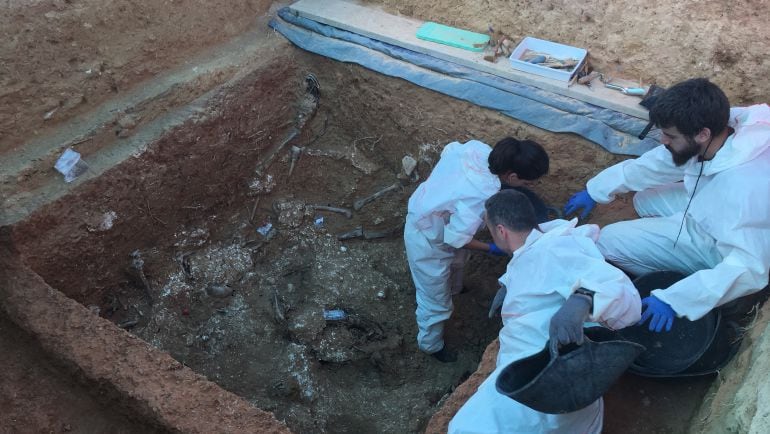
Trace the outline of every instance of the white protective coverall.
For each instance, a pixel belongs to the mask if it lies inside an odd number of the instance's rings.
[[[470,242],[483,221],[484,201],[500,190],[500,179],[489,171],[488,160],[491,147],[479,141],[472,140],[464,144],[453,142],[445,146],[440,158],[427,180],[422,183],[410,197],[404,233],[405,244],[408,261],[416,289],[418,336],[418,347],[427,354],[442,350],[444,344],[443,337],[444,322],[451,316],[452,306],[450,283],[450,268],[459,248]]]
[[[576,227],[577,219],[571,221],[555,220],[539,225],[543,232],[533,229],[522,247],[515,251],[505,273],[498,281],[508,289],[501,311],[503,327],[499,335],[500,347],[496,363],[496,368],[450,422],[448,433],[457,434],[463,433],[578,434],[601,433],[604,402],[600,399],[583,409],[571,413],[556,415],[540,413],[496,391],[495,382],[501,370],[511,363],[541,351],[549,338],[549,326],[551,318],[575,290],[581,287],[595,292],[590,320],[601,323],[609,328],[618,329],[634,324],[640,319],[641,305],[639,295],[629,278],[620,270],[606,262],[595,244],[600,229],[595,224]]]
[[[654,290],[652,294],[670,305],[677,314],[693,320],[699,319],[714,308],[735,299],[758,291],[767,285],[770,262],[770,106],[763,104],[749,107],[731,109],[729,126],[735,130],[712,160],[701,163],[694,158],[679,168],[673,164],[671,155],[664,146],[657,147],[638,158],[621,162],[602,171],[587,183],[588,194],[599,203],[609,203],[617,193],[635,191],[634,204],[638,214],[644,218],[607,225],[602,231],[598,246],[607,259],[630,272],[639,275],[652,271],[667,270],[678,271],[689,276],[669,287]],[[678,241],[673,244],[684,218],[684,224]],[[685,216],[684,211],[691,196],[692,200]],[[698,181],[702,163],[703,174]]]

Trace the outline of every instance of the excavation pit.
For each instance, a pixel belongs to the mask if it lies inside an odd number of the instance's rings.
[[[428,174],[446,142],[476,138],[488,140],[528,130],[499,115],[370,72],[297,51],[293,63],[282,57],[222,89],[203,114],[166,133],[135,157],[125,160],[14,225],[12,237],[23,261],[50,285],[97,314],[173,356],[176,360],[284,421],[295,432],[420,432],[442,398],[474,370],[481,354],[497,332],[498,322],[486,318],[486,308],[495,291],[494,282],[504,266],[502,260],[474,257],[467,279],[470,291],[456,298],[457,312],[447,333],[450,344],[460,349],[460,362],[445,365],[415,349],[414,291],[404,253],[401,228],[409,194]],[[355,211],[354,202],[394,183],[400,186]],[[406,154],[418,161],[414,178],[398,177]],[[351,316],[347,321],[324,321],[323,310],[342,309]],[[338,240],[338,235],[359,229],[383,238]],[[318,102],[308,91],[308,74],[313,74],[321,87]],[[322,209],[329,206],[351,209],[352,217]],[[292,146],[303,148],[290,174]],[[78,149],[88,161],[90,142]],[[461,125],[454,121],[460,112],[469,121]]]
[[[294,432],[422,432],[450,393],[475,371],[482,354],[499,330],[499,319],[487,319],[487,311],[506,263],[497,258],[474,254],[465,272],[468,291],[454,298],[455,311],[446,331],[448,344],[460,351],[458,363],[443,364],[417,351],[414,292],[400,236],[409,196],[437,160],[445,143],[478,139],[490,144],[507,135],[539,141],[549,152],[552,163],[549,175],[529,186],[550,203],[560,205],[597,170],[622,159],[572,135],[553,135],[496,113],[355,66],[345,65],[292,48],[287,54],[274,54],[253,70],[235,77],[209,95],[201,108],[124,159],[81,181],[56,200],[42,205],[10,228],[16,267],[27,267],[51,287],[83,306],[67,310],[110,331],[85,352],[120,371],[128,356],[113,351],[126,337],[121,328],[173,357],[176,370],[184,365],[284,422]],[[607,408],[625,417],[607,417],[607,432],[681,432],[696,410],[711,378],[667,383],[628,377],[608,395]],[[144,420],[161,431],[177,429],[138,402],[125,407],[129,417]],[[630,216],[629,197],[622,198],[597,217],[599,224]],[[33,319],[19,310],[7,314],[18,322],[46,322],[54,329],[58,316]],[[355,210],[356,202],[390,185],[399,186]],[[77,146],[86,160],[100,152],[95,140]],[[418,161],[414,178],[401,173],[405,155]],[[341,321],[324,320],[324,310],[344,310],[349,318]],[[119,401],[128,399],[130,386],[107,386]],[[323,208],[328,207],[351,209],[352,217]],[[669,407],[664,422],[649,416]],[[630,428],[626,423],[631,416],[642,422]]]

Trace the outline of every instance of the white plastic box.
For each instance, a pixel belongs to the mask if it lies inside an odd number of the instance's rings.
[[[557,80],[565,82],[569,82],[572,77],[582,66],[587,56],[587,50],[532,37],[525,37],[522,41],[514,50],[509,58],[512,67],[518,70]],[[578,63],[573,69],[567,70],[551,68],[530,63],[520,60],[526,50],[530,50],[547,53],[558,58],[573,58],[578,59]]]

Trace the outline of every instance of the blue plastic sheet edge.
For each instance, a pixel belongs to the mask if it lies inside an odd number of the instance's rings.
[[[403,79],[423,87],[497,111],[513,118],[552,132],[561,133],[575,133],[601,146],[608,151],[617,154],[637,156],[659,145],[654,133],[644,140],[640,140],[635,136],[646,126],[646,121],[628,115],[549,92],[396,46],[297,16],[290,8],[282,8],[278,14],[281,19],[275,18],[270,21],[270,26],[300,48],[343,62],[354,63],[386,75]]]

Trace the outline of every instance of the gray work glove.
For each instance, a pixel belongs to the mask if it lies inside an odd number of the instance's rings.
[[[501,286],[498,290],[492,301],[488,315],[490,319],[494,317],[496,313],[501,307],[504,301],[506,294],[507,294],[507,290],[505,286]]]
[[[583,343],[583,326],[585,321],[589,316],[590,311],[592,304],[592,299],[587,295],[573,293],[551,319],[549,329],[549,336],[551,341],[563,345],[574,343],[579,345]]]

